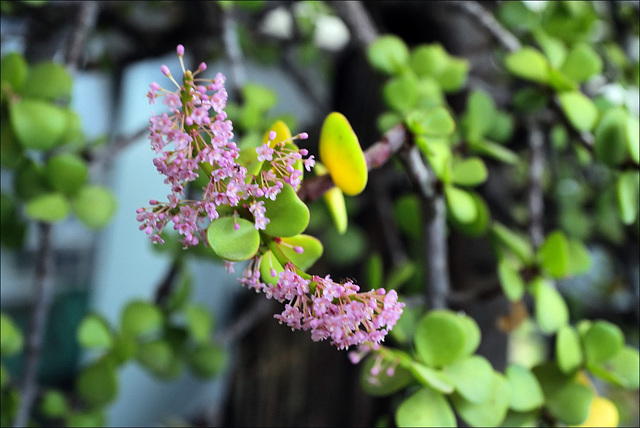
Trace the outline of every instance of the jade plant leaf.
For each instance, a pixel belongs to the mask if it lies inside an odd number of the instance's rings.
[[[517,267],[506,257],[502,257],[498,264],[498,275],[502,289],[509,300],[513,302],[518,301],[522,298],[525,288],[524,282],[518,271]]]
[[[443,395],[427,386],[414,393],[403,401],[398,408],[395,415],[395,422],[398,427],[453,427],[457,426],[454,413],[449,403]]]
[[[47,61],[38,64],[30,69],[28,77],[29,84],[24,87],[23,94],[27,97],[50,99],[55,99],[61,97],[67,97],[71,95],[73,80],[71,76],[62,64]]]
[[[582,423],[587,417],[590,405],[594,395],[590,387],[589,387],[578,382],[576,375],[568,376],[562,373],[554,363],[547,363],[533,368],[533,372],[541,386],[545,397],[545,405],[553,417],[557,418],[561,422],[568,425],[576,425]]]
[[[467,351],[467,345],[469,333],[469,327],[462,318],[462,317],[452,312],[443,310],[434,310],[421,319],[418,325],[414,339],[415,348],[421,360],[427,365],[433,367],[441,367],[452,363],[458,359],[463,357]]]
[[[561,278],[567,275],[570,263],[569,245],[566,237],[562,231],[556,230],[548,235],[538,251],[538,256],[544,270],[553,278]]]
[[[281,237],[288,237],[295,236],[303,232],[309,224],[310,214],[308,207],[300,199],[293,188],[288,184],[284,184],[283,188],[274,201],[270,199],[265,199],[264,207],[265,209],[265,215],[270,221],[266,226],[264,232],[270,236]]]
[[[347,195],[354,196],[363,191],[367,183],[368,171],[365,157],[357,137],[347,119],[340,113],[332,112],[326,118],[322,126],[319,145],[319,155],[321,162],[325,165],[335,184]]]
[[[96,185],[86,185],[75,194],[71,200],[71,204],[75,215],[84,225],[90,228],[97,229],[105,226],[111,219],[116,212],[117,204],[116,198],[111,190],[105,187]]]
[[[117,394],[118,388],[116,372],[112,363],[106,359],[101,359],[83,369],[78,376],[76,386],[78,392],[81,398],[93,407],[101,407],[113,400]]]
[[[452,167],[452,174],[451,179],[454,184],[465,186],[475,186],[484,182],[488,176],[488,172],[484,163],[480,158],[474,157],[460,160],[454,160]]]
[[[582,342],[584,349],[586,362],[590,364],[597,363],[602,363],[615,356],[618,352],[622,350],[624,346],[624,335],[620,328],[616,325],[609,322],[600,320],[593,322],[582,336]]]
[[[209,341],[213,327],[214,321],[211,313],[206,306],[198,304],[191,304],[184,309],[185,317],[188,331],[196,343],[203,343]]]
[[[343,234],[346,232],[348,225],[348,217],[344,195],[342,191],[339,187],[333,187],[324,193],[323,198],[338,233]],[[315,171],[318,176],[323,175],[328,173],[325,167],[318,161],[314,167]]]
[[[260,260],[260,280],[265,283],[269,285],[274,285],[277,283],[279,274],[284,270],[281,263],[275,256],[271,250],[267,250],[263,255]]]
[[[10,356],[18,353],[23,349],[24,339],[22,333],[13,321],[13,320],[4,314],[0,314],[0,353],[4,356]]]
[[[509,407],[511,395],[510,384],[504,376],[494,371],[491,382],[491,390],[489,394],[489,399],[481,403],[474,403],[465,399],[463,396],[457,393],[452,396],[452,402],[455,408],[465,422],[474,427],[495,427],[502,423],[507,413]]]
[[[246,260],[254,256],[258,250],[260,243],[260,235],[253,223],[246,219],[229,216],[230,217],[222,217],[212,221],[207,231],[207,237],[209,244],[215,253],[222,258],[229,261],[241,261]],[[285,184],[285,188],[291,187]],[[282,195],[278,195],[279,200]],[[266,214],[269,215],[268,209]],[[236,231],[236,224],[238,228]]]
[[[171,379],[179,375],[181,368],[180,362],[177,358],[170,344],[165,340],[161,339],[157,339],[141,344],[136,355],[137,361],[145,368],[155,375],[162,379]]]
[[[623,223],[629,225],[634,223],[638,215],[639,196],[638,195],[640,179],[638,171],[626,171],[621,174],[616,183],[616,191],[617,203],[621,219]]]
[[[538,277],[530,285],[531,292],[535,300],[535,316],[539,327],[545,333],[554,333],[568,323],[569,317],[567,305],[563,298],[553,284],[548,280]]]
[[[558,94],[558,97],[561,107],[571,124],[579,131],[589,131],[594,127],[598,119],[598,111],[593,101],[580,92],[578,91],[569,91]]]
[[[446,372],[434,369],[423,364],[413,361],[410,366],[410,370],[414,377],[423,385],[432,388],[437,391],[446,394],[452,393],[455,389],[455,383]]]
[[[556,337],[556,359],[558,367],[563,373],[568,374],[579,368],[583,362],[583,356],[582,347],[579,334],[571,325],[566,325],[561,327]]]
[[[585,43],[579,43],[574,46],[568,54],[565,61],[560,70],[564,74],[569,78],[579,83],[585,82],[586,80],[602,71],[603,64],[601,59],[591,46]]]
[[[19,92],[27,78],[28,70],[28,66],[23,56],[16,52],[12,52],[2,57],[0,79],[3,91],[5,86],[10,86],[14,91]]]
[[[77,338],[80,345],[86,348],[95,348],[102,349],[110,347],[113,342],[113,335],[107,322],[101,317],[94,314],[89,314],[83,319],[80,324],[77,331]]]
[[[406,387],[413,379],[409,370],[401,366],[397,366],[390,377],[385,370],[381,370],[374,375],[371,371],[375,363],[375,358],[369,357],[363,362],[360,374],[360,384],[362,388],[367,394],[378,397],[390,395]]]
[[[629,390],[637,390],[640,382],[639,377],[640,357],[637,349],[629,346],[626,346],[614,356],[601,364],[589,364],[589,370],[594,374],[599,377]]]
[[[53,189],[68,195],[71,195],[77,192],[85,182],[88,174],[88,167],[85,161],[75,154],[69,153],[63,153],[51,157],[47,162],[45,169],[46,176]]]
[[[530,370],[515,364],[510,364],[505,371],[506,377],[511,387],[511,399],[509,407],[514,410],[520,412],[526,412],[541,407],[544,403],[544,397],[543,392],[537,379]]]
[[[597,158],[608,165],[613,166],[617,165],[623,162],[626,158],[629,145],[630,135],[627,129],[629,115],[622,107],[612,107],[604,113],[594,132],[594,152]]]
[[[64,133],[67,125],[67,115],[65,110],[50,103],[39,100],[31,99],[25,99],[15,102],[10,107],[10,116],[13,129],[18,140],[24,148],[38,150],[48,150],[54,148],[60,140]]]
[[[414,74],[410,73],[406,73],[389,80],[383,87],[383,97],[388,106],[392,109],[398,112],[406,112],[415,107],[418,100],[418,80]]]
[[[490,363],[483,357],[477,355],[473,355],[467,358],[459,360],[449,365],[444,367],[443,371],[455,386],[456,392],[466,400],[473,403],[482,403],[487,401],[490,397],[492,390],[494,371]]]
[[[523,48],[508,55],[505,60],[505,64],[508,70],[513,74],[524,79],[542,83],[547,83],[549,78],[549,65],[544,55],[534,48],[524,47]]]
[[[478,211],[474,200],[470,193],[456,187],[449,185],[445,187],[444,193],[445,192],[447,207],[451,215],[460,223],[470,223],[474,221],[478,215]]]
[[[288,261],[294,264],[295,266],[304,271],[311,267],[322,255],[323,251],[322,243],[315,237],[308,235],[301,234],[293,237],[289,237],[281,238],[279,243],[274,241],[270,246],[273,250],[276,257],[283,265]],[[302,250],[301,254],[297,252],[296,248]]]
[[[445,107],[439,106],[426,110],[423,109],[415,110],[408,114],[406,120],[407,126],[413,133],[430,137],[440,137],[450,135],[455,129],[455,123],[449,112]]]
[[[137,300],[129,303],[123,310],[121,318],[121,327],[123,335],[137,337],[152,335],[161,329],[163,322],[163,315],[159,308],[151,303],[145,301]]]
[[[367,50],[367,58],[374,68],[387,74],[394,74],[399,72],[408,66],[410,54],[406,45],[402,39],[393,35],[383,35],[370,44]]]
[[[202,378],[209,378],[214,376],[221,372],[228,362],[228,355],[224,348],[214,344],[208,343],[204,343],[193,350],[188,357],[188,363],[193,373]]]
[[[25,208],[27,216],[28,216],[32,219],[44,222],[57,222],[66,218],[70,210],[69,202],[64,196],[58,193],[46,193],[33,198],[27,203]]]

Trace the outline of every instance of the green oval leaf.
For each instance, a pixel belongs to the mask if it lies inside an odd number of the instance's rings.
[[[457,393],[452,396],[452,402],[456,410],[465,422],[474,427],[495,427],[502,423],[507,413],[509,407],[511,394],[509,381],[502,375],[493,371],[493,378],[491,382],[491,391],[489,395],[489,399],[481,403],[474,403],[467,400]]]
[[[117,201],[112,191],[106,187],[95,185],[88,185],[81,188],[71,200],[74,213],[79,220],[86,226],[93,229],[97,229],[106,225],[111,219],[115,213],[117,206]]]
[[[452,170],[452,175],[451,177],[452,183],[464,186],[475,186],[484,182],[489,174],[483,161],[479,158],[474,158],[476,157],[458,160],[454,159]]]
[[[191,352],[188,359],[189,365],[193,373],[202,378],[209,378],[215,376],[221,372],[228,363],[228,355],[224,348],[210,343],[203,343]]]
[[[467,358],[454,362],[454,363],[444,367],[443,371],[453,383],[455,386],[456,392],[466,400],[473,403],[482,403],[488,400],[492,391],[494,372],[493,368],[489,362],[482,356],[474,355]]]
[[[38,64],[31,69],[28,76],[29,84],[24,87],[23,94],[28,97],[50,99],[55,99],[61,97],[69,97],[71,93],[73,81],[71,76],[62,64],[47,61]]]
[[[118,389],[115,367],[106,359],[102,359],[84,368],[80,373],[76,384],[77,390],[82,399],[90,406],[95,407],[101,407],[112,401],[116,397]]]
[[[298,235],[306,229],[309,223],[310,217],[310,213],[308,207],[300,199],[293,188],[289,184],[284,184],[283,188],[274,201],[270,199],[265,199],[264,207],[265,209],[265,215],[270,221],[266,226],[264,232],[270,236],[281,237],[290,237]]]
[[[406,369],[401,366],[397,366],[390,377],[385,369],[381,370],[374,375],[371,372],[376,360],[372,355],[363,362],[360,374],[360,385],[365,393],[377,397],[387,396],[404,388],[413,380],[411,373]]]
[[[70,206],[68,200],[62,195],[58,193],[46,193],[32,198],[25,206],[26,213],[31,219],[44,222],[58,222],[66,218],[70,210]]]
[[[422,109],[413,111],[407,115],[406,120],[407,126],[413,133],[430,137],[441,137],[449,135],[455,130],[455,123],[448,110],[444,107],[439,106],[434,108],[426,110]]]
[[[377,38],[374,42],[370,44],[367,50],[367,57],[371,65],[378,70],[388,74],[392,74],[400,72],[408,65],[409,59],[409,51],[403,40],[396,36],[392,35],[384,35]]]
[[[54,390],[50,390],[45,392],[42,398],[38,409],[48,418],[54,419],[55,418],[61,418],[68,414],[69,410],[69,406],[66,398],[61,391]]]
[[[533,257],[533,250],[530,243],[520,235],[512,231],[500,223],[498,222],[493,222],[492,228],[493,236],[514,253],[522,262],[526,264],[530,263]]]
[[[594,146],[594,152],[597,158],[608,165],[613,166],[617,165],[623,162],[627,155],[629,137],[628,128],[628,113],[621,107],[611,107],[603,115],[595,130],[594,135],[595,139]]]
[[[588,131],[593,129],[598,119],[598,111],[593,101],[580,92],[578,91],[569,91],[558,94],[558,98],[562,109],[570,123],[579,131]]]
[[[91,348],[104,349],[110,347],[113,342],[113,336],[107,322],[101,317],[94,314],[89,314],[83,319],[80,324],[77,331],[77,339],[81,346],[85,348]]]
[[[640,382],[639,377],[640,357],[637,349],[627,346],[620,351],[614,356],[601,364],[589,364],[590,371],[597,376],[622,387],[631,390],[637,390]]]
[[[28,71],[28,66],[23,56],[16,52],[12,52],[2,57],[0,68],[0,80],[2,87],[2,91],[4,94],[5,86],[10,86],[14,92],[20,91],[26,79]]]
[[[383,98],[390,108],[398,112],[404,113],[415,107],[418,100],[418,81],[415,75],[410,73],[406,73],[402,75],[391,79],[383,86]]]
[[[437,391],[445,394],[449,394],[453,392],[455,388],[455,384],[446,372],[439,371],[416,362],[411,363],[410,370],[414,377],[423,385],[432,388]]]
[[[556,230],[548,235],[544,242],[538,250],[538,256],[544,270],[553,278],[561,278],[567,275],[569,269],[570,259],[568,240],[562,231]]]
[[[368,177],[368,170],[365,157],[357,137],[346,117],[339,112],[332,112],[326,118],[322,126],[319,145],[319,157],[329,172],[334,183],[347,195],[354,196],[363,191],[366,186]]]
[[[0,354],[3,356],[9,356],[17,354],[22,350],[24,342],[23,336],[21,332],[12,320],[4,314],[0,314]]]
[[[585,354],[585,358],[588,364],[598,363],[602,363],[615,356],[624,346],[624,337],[623,333],[618,326],[606,321],[595,321],[582,336],[582,342]]]
[[[626,137],[627,145],[631,158],[636,164],[640,164],[640,122],[638,117],[633,116],[629,115],[627,119],[626,132]]]
[[[544,403],[544,397],[542,389],[537,379],[530,370],[518,365],[511,364],[505,369],[505,374],[510,386],[511,392],[511,398],[509,406],[512,409],[519,412],[526,412],[541,407]]]
[[[525,47],[515,52],[509,54],[505,59],[506,68],[513,74],[524,79],[542,83],[547,83],[549,79],[549,65],[544,55],[537,50],[529,47]]]
[[[210,246],[217,255],[226,260],[233,261],[239,261],[246,260],[254,256],[258,250],[260,243],[260,234],[255,228],[254,224],[246,219],[233,217],[222,217],[212,221],[207,231],[207,238]],[[236,224],[238,225],[238,230],[234,229]]]
[[[440,86],[442,90],[448,93],[456,91],[460,89],[465,85],[470,67],[470,63],[467,59],[461,58],[450,57],[448,62],[445,64],[445,68],[440,75],[436,77],[437,82]]]
[[[570,325],[566,325],[561,327],[556,337],[556,359],[559,369],[566,374],[573,372],[581,366],[583,362],[583,356],[579,333]]]
[[[18,140],[24,148],[36,150],[47,150],[51,149],[57,145],[64,133],[67,125],[67,114],[64,110],[50,103],[38,100],[30,99],[23,99],[23,100],[12,103],[10,107],[10,112],[11,124]]]
[[[639,196],[638,195],[639,190],[640,176],[637,171],[626,171],[621,174],[616,183],[616,189],[617,203],[621,219],[623,223],[629,225],[634,223],[638,215]]]
[[[553,284],[543,278],[537,277],[530,286],[531,292],[535,300],[535,314],[538,325],[544,333],[554,333],[568,323],[569,317],[567,305],[563,298]]]
[[[430,388],[426,387],[414,393],[402,402],[398,408],[395,415],[395,422],[398,427],[457,427],[456,419],[449,403],[443,395]]]
[[[518,269],[514,265],[508,258],[504,257],[500,259],[498,266],[498,275],[502,289],[509,300],[513,302],[521,300],[524,293],[525,286],[522,278],[519,273]]]
[[[581,83],[586,81],[593,76],[601,72],[603,64],[601,59],[591,46],[585,43],[579,43],[572,48],[560,70],[566,76],[576,82]]]
[[[267,250],[262,256],[260,260],[260,280],[265,283],[269,285],[275,286],[278,280],[280,272],[284,270],[280,261],[276,257],[271,250]]]
[[[171,346],[167,341],[160,339],[141,344],[137,352],[136,357],[139,363],[153,374],[163,379],[168,379],[175,378],[180,373],[181,367],[179,360],[178,361]]]
[[[142,301],[132,301],[123,309],[121,320],[121,327],[123,335],[135,336],[137,337],[150,335],[157,332],[161,329],[163,322],[163,316],[158,307],[148,302]]]
[[[304,271],[311,267],[321,256],[323,252],[323,247],[321,242],[316,238],[312,236],[302,234],[292,237],[282,238],[280,243],[275,243],[275,254],[278,259],[283,265],[288,261],[294,264],[295,266]],[[297,252],[295,248],[302,249],[302,253]]]
[[[518,163],[519,159],[518,155],[504,146],[494,143],[484,139],[477,141],[469,140],[469,146],[474,152],[486,155],[504,163],[512,165],[516,165]]]
[[[422,361],[427,365],[433,367],[441,367],[452,363],[463,356],[466,349],[467,341],[467,327],[457,314],[443,310],[434,310],[425,316],[418,325],[414,339],[415,348]]]
[[[464,119],[464,124],[468,138],[471,140],[476,140],[485,136],[493,126],[497,113],[495,103],[492,97],[483,91],[479,90],[474,90],[470,95],[467,101],[467,110]]]
[[[439,76],[444,70],[446,65],[449,60],[449,55],[440,44],[435,43],[428,45],[420,45],[413,49],[411,53],[410,63],[413,70],[418,76]]]
[[[85,161],[75,154],[69,153],[64,153],[51,157],[47,162],[45,172],[47,178],[53,189],[62,193],[69,195],[76,193],[82,186],[85,182],[88,174],[88,167]]]
[[[186,319],[187,328],[189,331],[191,336],[196,343],[203,343],[209,341],[213,326],[213,318],[211,313],[206,306],[197,304],[191,304],[185,308],[184,312]]]
[[[445,186],[444,194],[445,193],[448,209],[453,217],[460,223],[471,223],[477,218],[478,212],[474,199],[469,193],[461,189],[448,185],[450,186]]]

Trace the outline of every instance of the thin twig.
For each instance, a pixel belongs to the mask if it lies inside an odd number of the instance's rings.
[[[541,245],[544,238],[543,220],[544,214],[544,200],[543,195],[542,182],[545,166],[544,135],[539,122],[533,117],[529,117],[528,123],[528,142],[531,154],[529,173],[528,203],[529,219],[529,237],[534,248],[538,248]]]
[[[255,300],[252,305],[239,315],[230,326],[219,332],[214,337],[215,341],[223,345],[230,345],[245,336],[248,332],[252,330],[254,326],[264,318],[267,314],[272,313],[272,302],[267,299],[261,298]]]
[[[425,162],[416,146],[407,144],[399,154],[420,196],[421,206],[425,220],[424,239],[425,248],[424,263],[426,274],[425,281],[427,302],[430,308],[446,308],[448,296],[450,289],[450,278],[448,268],[448,246],[446,232],[446,204],[444,196],[437,188],[437,180],[434,173]]]
[[[361,1],[339,1],[330,3],[336,13],[345,23],[349,29],[352,35],[354,35],[359,46],[365,48],[379,37],[379,32],[376,27]]]
[[[497,41],[508,51],[512,52],[521,49],[521,42],[510,32],[496,20],[492,13],[486,10],[481,4],[476,1],[466,1],[452,0],[447,3],[456,6],[474,18],[474,21],[479,23],[492,34]]]
[[[79,3],[79,9],[76,23],[69,48],[66,55],[65,62],[70,72],[74,72],[77,68],[80,61],[83,50],[85,46],[88,35],[95,25],[96,20],[100,7],[100,1],[85,1]]]
[[[31,410],[37,394],[37,374],[46,328],[48,314],[54,298],[53,264],[52,233],[52,225],[47,223],[38,223],[39,241],[39,246],[36,264],[36,293],[29,334],[27,342],[24,374],[21,387],[21,399],[13,427],[22,427],[27,426]]]

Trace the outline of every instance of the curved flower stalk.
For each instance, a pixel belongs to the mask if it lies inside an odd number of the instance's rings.
[[[399,302],[396,292],[382,289],[360,292],[360,287],[351,281],[339,283],[326,276],[309,275],[303,271],[312,265],[322,254],[322,244],[315,238],[302,234],[309,222],[309,210],[296,194],[303,178],[303,170],[310,171],[315,164],[314,156],[296,146],[292,141],[309,138],[305,132],[292,137],[286,125],[278,121],[265,136],[263,143],[247,155],[240,156],[240,150],[233,141],[233,125],[224,111],[227,99],[224,75],[218,73],[213,80],[196,77],[207,68],[203,62],[195,72],[185,69],[183,62],[184,46],[178,45],[177,50],[183,73],[182,84],[176,81],[166,66],[161,67],[161,72],[172,81],[177,89],[170,91],[153,82],[147,95],[152,105],[161,99],[171,112],[150,116],[149,137],[152,148],[158,155],[153,163],[171,187],[167,202],[149,201],[150,206],[137,209],[137,221],[153,243],[164,243],[161,234],[169,221],[180,235],[185,248],[204,243],[223,259],[229,272],[233,272],[233,261],[251,260],[240,282],[286,305],[284,311],[273,316],[293,329],[311,330],[312,341],[328,340],[340,350],[363,344],[376,350],[401,316],[404,304]],[[204,173],[209,179],[199,200],[184,199],[184,187]]]

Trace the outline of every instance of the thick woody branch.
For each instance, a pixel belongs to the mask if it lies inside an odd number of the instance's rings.
[[[54,298],[54,282],[52,273],[53,269],[52,228],[51,224],[45,223],[38,223],[39,241],[39,246],[36,264],[36,293],[29,334],[27,340],[24,375],[21,386],[21,399],[13,427],[25,427],[29,422],[30,412],[37,395],[37,372],[40,361],[48,315]]]
[[[88,1],[79,3],[79,9],[76,23],[68,51],[67,51],[65,60],[70,72],[74,72],[77,68],[79,63],[89,34],[95,25],[100,7],[100,1]]]

